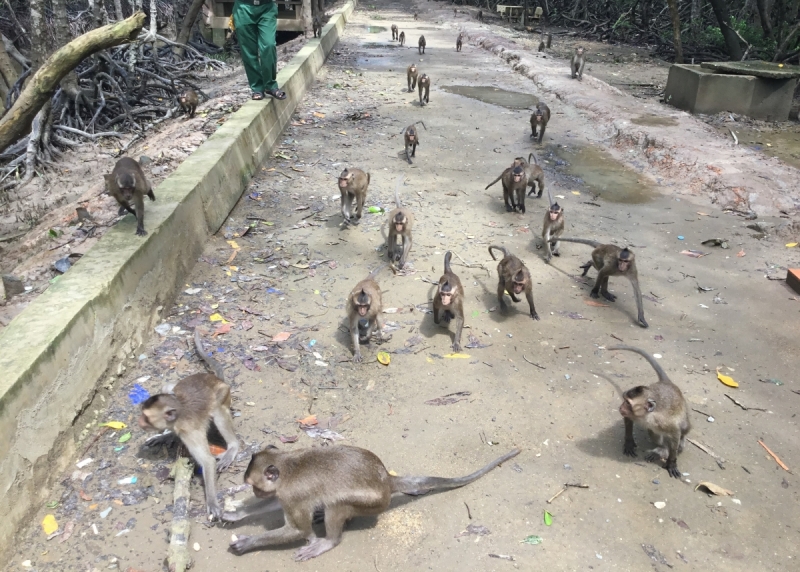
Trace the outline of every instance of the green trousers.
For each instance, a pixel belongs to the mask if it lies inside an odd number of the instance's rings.
[[[276,38],[278,6],[273,0],[260,0],[260,6],[236,0],[232,12],[235,29],[248,82],[253,92],[262,92],[269,91],[279,88],[276,80],[277,68],[277,55]]]

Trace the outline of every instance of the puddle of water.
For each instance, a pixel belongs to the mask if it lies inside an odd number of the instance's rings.
[[[675,118],[661,116],[650,114],[645,114],[631,119],[631,122],[638,125],[647,126],[675,126],[679,124]]]
[[[539,102],[538,98],[532,95],[518,92],[513,92],[490,86],[460,86],[453,85],[449,86],[442,86],[441,89],[449,93],[460,95],[481,101],[485,103],[496,105],[510,109],[526,109],[534,106]]]
[[[367,26],[368,33],[374,34],[376,33],[387,32],[388,28],[380,26]]]
[[[414,29],[418,30],[429,31],[440,31],[444,29],[445,28],[431,27],[415,27]]]
[[[734,128],[734,132],[739,140],[739,145],[749,147],[779,159],[795,167],[800,169],[800,129],[796,128],[792,130],[771,132],[764,132],[749,128]],[[725,126],[717,130],[727,139],[731,140],[730,132]]]
[[[648,202],[653,199],[655,194],[654,189],[644,182],[636,172],[624,166],[606,152],[599,148],[591,147],[570,148],[560,147],[552,148],[555,154],[568,164],[560,168],[567,174],[581,179],[587,189],[597,194],[603,199],[611,202],[635,204]]]

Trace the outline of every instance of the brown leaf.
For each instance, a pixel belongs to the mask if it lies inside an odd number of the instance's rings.
[[[303,419],[299,419],[296,421],[302,425],[310,426],[313,426],[318,424],[318,420],[316,415],[312,414]]]
[[[242,330],[247,331],[253,328],[253,323],[245,320],[241,322],[241,326]]]
[[[79,490],[79,495],[82,500],[87,501],[92,501],[92,497],[85,492],[83,489]]]
[[[291,333],[287,332],[281,332],[273,336],[272,341],[273,342],[280,342],[288,340],[291,336]]]
[[[608,305],[589,299],[584,299],[584,303],[589,306],[598,307],[608,307]]]
[[[279,438],[282,443],[292,443],[297,442],[299,437],[296,435],[290,436],[280,435]]]
[[[746,256],[746,254],[744,250],[742,249],[737,253],[737,257],[742,257]]]
[[[299,364],[280,359],[276,359],[278,366],[287,371],[293,372],[297,370]]]
[[[704,481],[698,484],[695,488],[695,490],[702,488],[715,495],[722,496],[732,496],[734,493],[731,491],[710,482]]]
[[[212,334],[212,338],[218,336],[218,335],[222,335],[230,332],[231,328],[231,323],[221,324],[218,328],[216,328]]]

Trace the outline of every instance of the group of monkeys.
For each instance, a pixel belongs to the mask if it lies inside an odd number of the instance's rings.
[[[391,476],[377,455],[365,449],[343,445],[282,451],[273,446],[253,455],[243,477],[256,496],[234,512],[224,512],[217,497],[216,474],[235,462],[240,449],[231,414],[231,393],[221,365],[205,351],[197,328],[194,333],[195,351],[211,372],[188,376],[144,401],[138,422],[142,429],[162,432],[146,441],[149,447],[179,439],[202,468],[208,519],[236,522],[255,515],[283,510],[285,525],[258,535],[233,537],[229,549],[236,554],[305,539],[307,543],[293,555],[296,561],[305,561],[329,551],[340,543],[346,521],[357,516],[374,516],[388,509],[393,493],[416,496],[466,486],[520,453],[516,448],[471,474],[457,478]],[[625,424],[624,455],[637,456],[632,425],[638,424],[645,428],[656,446],[645,454],[648,461],[666,460],[665,468],[672,477],[681,478],[676,456],[683,450],[690,423],[684,396],[653,357],[640,348],[618,345],[607,349],[633,351],[644,357],[657,373],[657,383],[637,386],[623,393],[619,410]],[[546,262],[559,255],[559,241],[582,243],[594,247],[590,261],[582,266],[584,277],[592,266],[599,272],[590,296],[616,300],[608,290],[608,278],[622,274],[631,281],[636,298],[639,324],[646,328],[634,254],[630,249],[583,239],[564,238],[564,209],[553,200],[548,189],[550,205],[545,214],[542,236]],[[347,298],[347,312],[355,363],[363,361],[359,345],[368,343],[374,332],[384,342],[381,290],[375,278],[385,264],[357,284]],[[120,202],[121,212],[131,211],[137,215],[137,235],[143,235],[143,195],[155,200],[151,187],[137,161],[123,157],[105,181],[109,192]],[[488,251],[495,261],[499,252],[497,297],[502,311],[509,310],[503,296],[507,293],[515,303],[524,292],[532,319],[540,319],[534,307],[531,274],[523,262],[504,247],[491,244]],[[452,350],[459,352],[464,318],[464,288],[451,267],[452,251],[444,255],[444,269],[433,299],[433,322],[456,322]],[[527,161],[519,156],[489,187],[502,180],[506,210],[525,212],[524,200],[529,186],[539,199],[544,191],[544,173],[531,152]],[[406,264],[412,244],[413,212],[400,202],[399,191],[405,176],[401,175],[395,184],[395,209],[388,214],[387,249],[390,267],[401,270]],[[359,225],[371,176],[357,168],[345,168],[337,178],[344,225]],[[540,102],[531,118],[532,136],[540,141],[551,115],[548,107]],[[209,447],[208,432],[212,421],[227,444],[225,452],[214,457]],[[419,142],[415,123],[403,130],[409,164]],[[572,62],[572,71],[580,77],[583,67],[582,47]],[[323,520],[326,536],[318,538],[312,526]],[[413,91],[411,80],[417,81],[416,65],[408,68],[409,91]],[[424,73],[419,80],[421,104]]]

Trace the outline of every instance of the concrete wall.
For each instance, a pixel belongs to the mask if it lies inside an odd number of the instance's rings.
[[[674,64],[670,68],[665,94],[665,102],[676,107],[693,113],[714,114],[723,111],[727,111],[758,119],[784,121],[788,118],[794,90],[797,80],[793,79],[783,80],[769,79],[752,76],[719,73],[703,68],[699,65]]]
[[[218,231],[252,175],[267,156],[337,40],[356,4],[353,0],[331,17],[319,39],[312,39],[278,75],[278,81],[289,97],[284,101],[248,102],[156,189],[157,202],[147,202],[147,237],[134,236],[135,220],[129,216],[111,229],[72,269],[33,302],[0,333],[0,491],[0,538],[4,539],[3,552],[26,517],[51,496],[49,488],[65,467],[76,461],[76,419],[91,401],[104,377],[115,375],[117,365],[137,348],[159,320],[159,308],[168,306],[196,261],[209,234]]]

